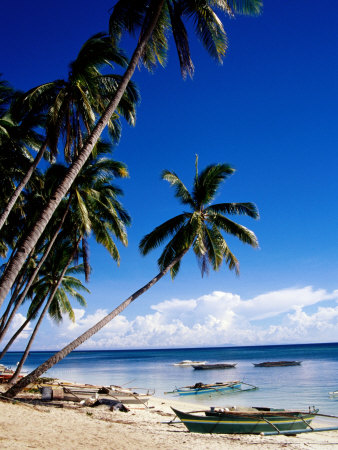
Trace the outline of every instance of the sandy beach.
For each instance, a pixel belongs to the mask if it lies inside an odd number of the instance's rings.
[[[32,401],[23,403],[19,400],[12,402],[0,401],[0,447],[6,449],[24,449],[28,448],[43,449],[110,449],[115,448],[120,450],[129,449],[215,449],[250,449],[257,447],[264,449],[338,449],[338,431],[302,434],[295,436],[218,435],[210,435],[189,433],[182,423],[167,425],[174,417],[169,405],[188,411],[192,409],[191,405],[176,400],[157,398],[152,397],[148,404],[149,408],[143,409],[134,407],[128,412],[110,411],[108,405],[101,405],[94,408],[81,406],[72,402],[58,402],[54,404]]]

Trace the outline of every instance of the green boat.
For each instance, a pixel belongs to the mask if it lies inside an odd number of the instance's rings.
[[[199,411],[191,413],[182,412],[172,408],[175,414],[188,429],[190,432],[203,433],[230,434],[294,434],[307,431],[314,431],[310,424],[318,412],[318,409],[313,409],[306,412],[267,408],[244,408],[233,407],[229,408],[211,408],[207,411]]]

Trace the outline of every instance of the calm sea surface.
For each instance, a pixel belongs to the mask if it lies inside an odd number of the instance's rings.
[[[232,405],[249,406],[263,406],[293,408],[305,408],[314,405],[323,413],[338,415],[338,398],[333,399],[329,397],[329,392],[338,389],[338,344],[316,344],[310,345],[267,346],[251,347],[209,348],[150,350],[81,351],[74,351],[44,375],[72,381],[106,385],[113,384],[137,387],[155,388],[155,396],[171,398],[165,392],[180,386],[190,385],[200,382],[206,383],[236,380],[240,380],[259,387],[259,390],[225,394],[189,396],[182,400],[218,406]],[[237,364],[235,369],[197,371],[190,367],[177,367],[172,364],[186,359],[212,362],[232,362]],[[53,352],[31,352],[23,369],[30,371],[50,357]],[[303,362],[300,366],[260,368],[254,367],[253,363],[280,360],[298,360]],[[9,366],[14,366],[22,355],[18,352],[11,352],[6,355],[2,363]]]

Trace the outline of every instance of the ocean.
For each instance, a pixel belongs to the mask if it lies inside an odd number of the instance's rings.
[[[319,408],[321,413],[338,415],[338,398],[330,398],[329,392],[338,389],[338,343],[321,344],[237,347],[215,348],[127,350],[95,351],[74,351],[44,375],[76,382],[109,385],[111,384],[155,389],[155,396],[179,399],[163,393],[181,386],[192,385],[198,382],[208,383],[239,380],[258,387],[257,390],[221,394],[190,396],[183,397],[184,401],[194,402],[211,406],[223,406],[231,405],[280,407],[294,409],[307,409],[310,405]],[[197,371],[190,367],[177,367],[172,364],[186,359],[204,361],[238,363],[234,369]],[[32,370],[51,356],[54,352],[31,352],[24,367],[27,372]],[[292,360],[302,361],[301,366],[275,367],[254,367],[253,362]],[[21,352],[9,352],[1,362],[8,366],[15,366],[21,355]]]

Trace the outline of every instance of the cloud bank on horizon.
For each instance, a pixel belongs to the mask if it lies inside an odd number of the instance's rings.
[[[338,289],[332,292],[307,286],[302,288],[291,288],[265,293],[250,299],[241,299],[239,295],[218,291],[193,299],[170,299],[151,306],[153,313],[138,316],[129,321],[122,313],[78,349],[90,349],[161,348],[183,347],[263,345],[326,342],[334,342],[338,340]],[[62,348],[106,315],[109,311],[101,309],[92,314],[86,314],[85,309],[75,309],[76,323],[66,320],[58,326],[50,321],[49,326],[53,326],[53,331],[48,333],[49,339],[44,341],[43,336],[37,337],[34,348],[38,350],[53,350]],[[20,348],[24,345],[28,335],[28,329],[21,338]],[[23,321],[23,316],[17,315],[16,325]]]

